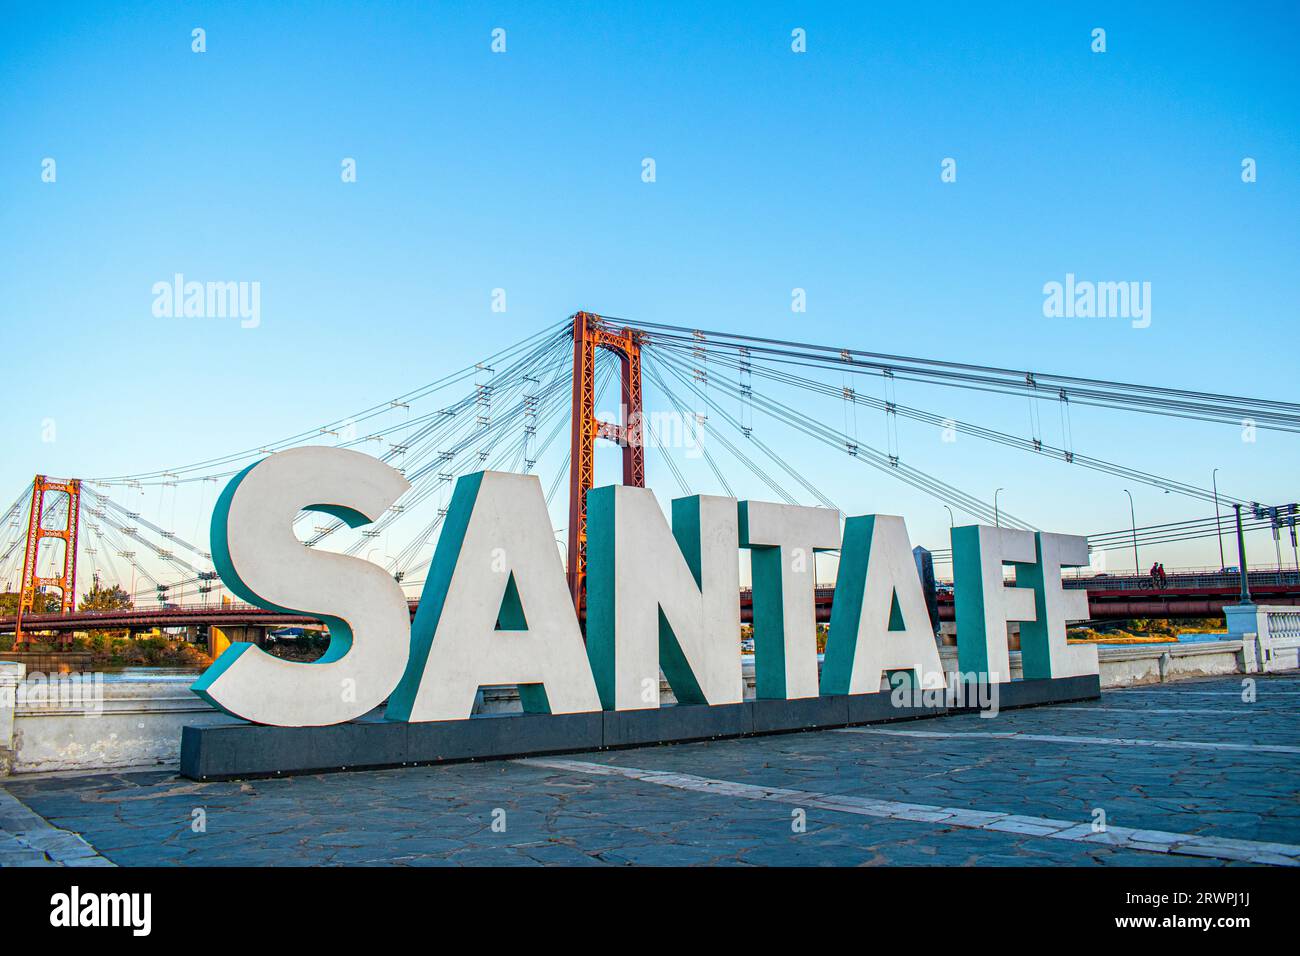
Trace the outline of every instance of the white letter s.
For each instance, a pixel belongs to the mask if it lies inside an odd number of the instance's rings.
[[[360,558],[306,549],[293,532],[293,522],[301,509],[324,512],[357,527],[374,520],[411,486],[398,471],[370,456],[341,448],[305,447],[282,451],[258,462],[232,479],[214,508],[211,537],[214,561],[223,581],[238,597],[264,608],[318,615],[329,625],[331,642],[322,659],[312,663],[289,662],[267,654],[248,642],[232,644],[191,688],[198,694],[227,713],[256,723],[285,726],[318,726],[339,723],[362,716],[385,700],[402,677],[409,651],[409,611],[401,586],[383,569]],[[353,694],[343,694],[343,686],[354,687]]]

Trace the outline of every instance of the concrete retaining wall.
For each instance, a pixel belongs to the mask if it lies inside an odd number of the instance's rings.
[[[182,726],[231,722],[190,692],[185,681],[106,683],[81,689],[80,699],[61,685],[47,683],[42,699],[38,676],[17,683],[22,665],[0,663],[0,775],[58,770],[81,770],[177,764]],[[1300,637],[1299,633],[1244,634],[1241,639],[1199,643],[1100,647],[1099,652],[1102,688],[1113,688],[1224,674],[1296,669],[1300,664]],[[483,691],[477,710],[492,713],[520,710],[514,688],[488,688]],[[946,669],[956,670],[956,648],[943,647],[940,654]],[[749,696],[754,686],[752,658],[746,658],[745,677]],[[23,692],[6,707],[5,682]],[[1011,652],[1013,677],[1020,677],[1020,652]],[[666,703],[674,700],[665,683],[662,689]]]
[[[15,700],[17,687],[23,680],[26,671],[25,664],[0,661],[0,777],[9,774],[12,770],[15,755],[14,746]]]
[[[187,682],[175,681],[114,683],[80,679],[31,677],[19,685],[15,708],[8,711],[12,719],[10,773],[17,773],[176,764],[182,727],[188,724],[204,724],[231,720],[191,693]],[[0,749],[4,743],[4,709],[0,703]]]

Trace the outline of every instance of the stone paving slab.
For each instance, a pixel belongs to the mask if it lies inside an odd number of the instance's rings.
[[[824,731],[572,755],[581,770],[507,761],[238,782],[196,783],[161,770],[6,780],[3,787],[57,830],[80,835],[100,858],[122,865],[629,865],[878,865],[1207,866],[1294,862],[1300,839],[1300,775],[1296,755],[1266,750],[1175,750],[1020,739],[902,737]],[[949,733],[1001,733],[1295,745],[1300,681],[1293,673],[1257,677],[1257,703],[1239,703],[1240,677],[1105,693],[1099,703],[1006,711],[990,721],[968,713],[897,726]],[[54,837],[8,845],[0,834],[0,865],[22,865],[54,851],[72,860],[71,846]],[[1164,712],[1191,709],[1241,709],[1230,718]],[[1096,832],[1097,811],[1103,812],[1108,831]],[[1104,708],[1133,708],[1148,711],[1133,715]],[[1186,689],[1202,696],[1163,693]]]
[[[8,792],[0,788],[0,866],[112,866],[111,862],[101,856],[78,833],[52,826],[45,818],[33,811]]]

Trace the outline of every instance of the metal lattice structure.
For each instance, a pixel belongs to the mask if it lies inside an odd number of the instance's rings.
[[[77,479],[59,480],[37,474],[33,484],[21,582],[15,641],[15,648],[30,640],[22,631],[22,615],[35,611],[36,596],[51,585],[60,589],[60,614],[75,611],[76,593],[77,542],[79,521],[81,481]],[[60,573],[50,576],[40,576],[38,565],[40,543],[46,539],[59,539],[65,544]],[[47,514],[46,494],[63,493],[67,495],[65,518],[62,527],[45,527],[45,518],[56,510],[51,506]],[[61,635],[61,640],[70,641],[71,634]]]
[[[641,358],[642,333],[629,327],[613,330],[599,315],[579,311],[573,318],[573,377],[567,579],[576,605],[581,612],[585,597],[587,526],[587,491],[594,487],[594,446],[597,438],[613,441],[622,447],[623,485],[645,487]],[[598,420],[595,414],[595,371],[597,348],[611,351],[619,357],[621,369],[621,423]]]

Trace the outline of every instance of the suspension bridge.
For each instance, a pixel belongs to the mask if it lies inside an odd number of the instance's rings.
[[[570,590],[581,613],[585,590],[586,492],[596,484],[596,448],[606,442],[621,450],[623,484],[645,487],[649,451],[681,494],[716,493],[864,512],[859,501],[842,508],[804,464],[816,456],[819,475],[836,465],[866,470],[943,504],[951,519],[1032,530],[1034,525],[992,501],[908,460],[901,449],[900,422],[976,440],[1009,455],[1031,456],[1178,496],[1189,504],[1187,519],[1089,534],[1091,553],[1133,553],[1177,543],[1218,537],[1220,567],[1169,575],[1157,585],[1150,577],[1081,573],[1066,583],[1087,589],[1092,618],[1211,617],[1249,591],[1270,604],[1300,604],[1297,503],[1271,503],[1205,486],[1075,449],[1074,420],[1082,409],[1280,432],[1300,432],[1300,404],[1173,388],[871,352],[579,312],[456,372],[358,412],[267,444],[210,459],[141,473],[77,479],[36,476],[4,513],[0,530],[0,586],[17,596],[15,613],[0,617],[0,633],[13,633],[18,647],[48,635],[66,644],[75,632],[98,628],[139,632],[168,627],[218,627],[254,637],[270,628],[314,620],[241,604],[225,593],[207,545],[206,517],[225,482],[262,456],[305,444],[331,444],[372,453],[405,474],[411,490],[377,521],[361,529],[303,512],[294,527],[306,547],[326,548],[382,564],[407,591],[413,613],[457,477],[485,469],[538,474],[553,512],[569,516],[562,541]],[[928,394],[949,407],[963,392],[1028,409],[1027,430],[1015,433],[915,403]],[[1277,561],[1246,573],[1244,536],[1271,533]],[[126,607],[86,606],[85,595],[114,586],[126,594]],[[818,588],[818,618],[828,621],[833,588]],[[939,588],[938,617],[951,620],[951,591]],[[937,567],[951,562],[947,546],[930,549]],[[616,395],[617,412],[601,412],[599,402]],[[1283,558],[1283,537],[1289,537],[1290,567]],[[748,618],[748,594],[741,593],[742,613]]]

